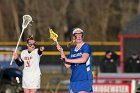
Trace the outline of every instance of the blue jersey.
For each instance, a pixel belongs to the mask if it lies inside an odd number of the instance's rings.
[[[71,65],[72,73],[70,81],[77,81],[92,80],[93,79],[92,70],[92,52],[91,48],[88,44],[84,43],[79,50],[76,50],[75,47],[71,49],[69,57],[69,59],[74,59],[81,58],[83,53],[88,53],[89,55],[89,57],[85,63],[71,63]]]

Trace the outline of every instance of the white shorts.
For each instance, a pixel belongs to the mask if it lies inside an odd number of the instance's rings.
[[[24,76],[22,80],[22,86],[23,88],[32,89],[39,89],[40,87],[40,76],[39,76],[35,78],[34,77],[30,77],[30,80],[29,78]]]

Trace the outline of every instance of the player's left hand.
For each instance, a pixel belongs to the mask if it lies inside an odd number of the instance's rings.
[[[40,51],[44,51],[45,47],[43,45],[41,48],[40,46]]]
[[[63,48],[58,44],[56,46],[58,51],[63,52]]]

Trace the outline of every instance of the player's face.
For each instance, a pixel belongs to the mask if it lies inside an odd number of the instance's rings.
[[[111,58],[112,54],[113,53],[109,53],[105,56],[108,58]]]
[[[76,43],[80,43],[83,42],[83,34],[82,33],[77,31],[75,34],[74,33]]]
[[[33,40],[29,40],[27,44],[28,49],[29,51],[33,51],[35,48],[35,41]]]

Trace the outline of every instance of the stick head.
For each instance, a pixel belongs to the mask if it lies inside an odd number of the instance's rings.
[[[23,18],[22,28],[27,28],[28,24],[32,21],[32,17],[29,15],[24,15]]]
[[[56,42],[57,42],[58,35],[51,29],[49,28],[50,35],[50,39],[51,39]]]

